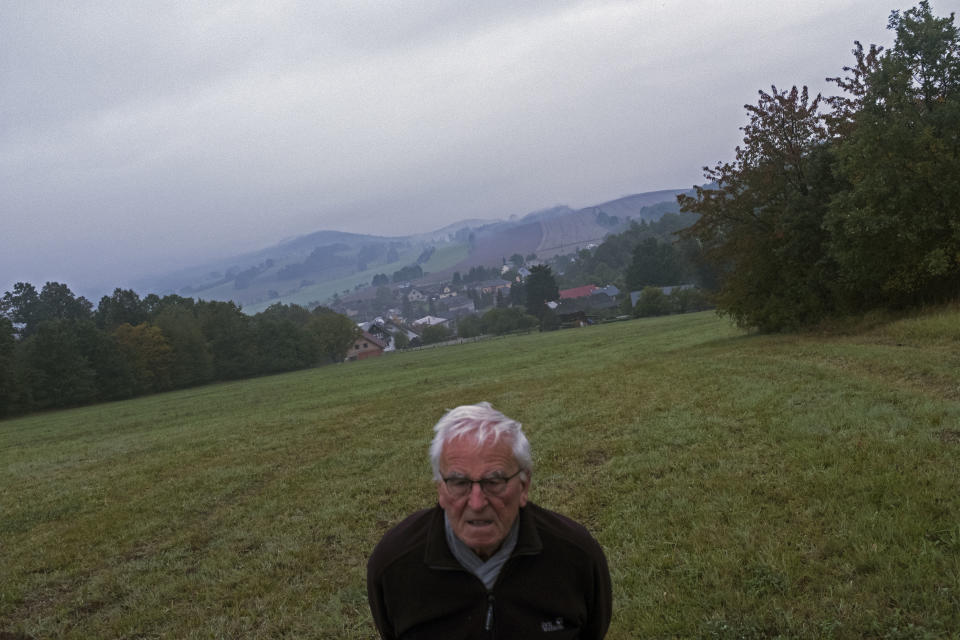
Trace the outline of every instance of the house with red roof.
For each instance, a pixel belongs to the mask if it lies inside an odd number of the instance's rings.
[[[597,286],[591,284],[569,289],[561,290],[559,292],[559,296],[560,300],[569,299],[573,299],[587,297],[593,294],[598,288]]]

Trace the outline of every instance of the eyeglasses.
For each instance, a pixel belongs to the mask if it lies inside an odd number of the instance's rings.
[[[447,490],[453,497],[458,498],[468,495],[472,490],[473,483],[479,484],[482,492],[488,496],[497,496],[503,493],[509,481],[513,478],[520,474],[524,470],[520,469],[512,475],[504,477],[498,476],[483,478],[476,480],[461,476],[451,476],[442,478]]]

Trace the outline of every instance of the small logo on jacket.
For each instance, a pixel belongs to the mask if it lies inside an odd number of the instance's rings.
[[[565,629],[564,622],[562,617],[559,617],[552,621],[545,621],[541,623],[541,627],[543,632],[547,632],[560,631]]]

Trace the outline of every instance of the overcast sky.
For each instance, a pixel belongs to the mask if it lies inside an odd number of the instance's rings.
[[[502,218],[562,203],[578,208],[633,193],[701,183],[703,166],[730,159],[746,119],[743,104],[755,102],[758,90],[797,84],[832,93],[824,80],[852,62],[853,40],[890,45],[886,22],[896,0],[657,0],[615,1],[419,0],[201,1],[0,0],[0,292],[19,282],[64,281],[76,292],[94,295],[128,283],[136,276],[267,246],[284,238],[325,228],[389,236],[431,230],[467,217]],[[960,0],[932,0],[938,16],[959,10]]]

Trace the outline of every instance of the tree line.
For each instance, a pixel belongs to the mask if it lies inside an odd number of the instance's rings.
[[[254,316],[246,315],[234,302],[200,301],[175,295],[140,297],[134,290],[118,289],[100,300],[96,308],[84,297],[74,295],[66,285],[48,281],[39,292],[29,283],[18,283],[0,299],[0,417],[41,410],[130,398],[140,395],[210,383],[300,369],[343,360],[359,330],[349,318],[322,306],[310,311],[297,305],[275,304]]]
[[[680,197],[681,209],[700,216],[681,236],[696,241],[718,276],[716,304],[742,326],[767,331],[791,330],[815,324],[827,318],[879,309],[903,309],[955,299],[960,290],[960,40],[953,16],[937,18],[926,0],[910,10],[892,12],[887,27],[897,35],[891,49],[855,43],[854,64],[843,68],[845,76],[827,79],[843,90],[838,97],[809,96],[808,88],[760,91],[757,105],[746,105],[749,121],[733,161],[703,169],[711,185],[697,188],[694,195]]]
[[[716,279],[710,267],[702,262],[700,245],[694,240],[676,237],[679,232],[696,222],[698,215],[691,213],[666,212],[658,221],[632,221],[623,232],[607,236],[601,244],[594,249],[582,249],[573,255],[557,255],[551,262],[557,273],[558,281],[562,288],[570,288],[590,284],[601,286],[612,284],[623,290],[635,291],[650,287],[659,287],[690,283],[709,288]]]

